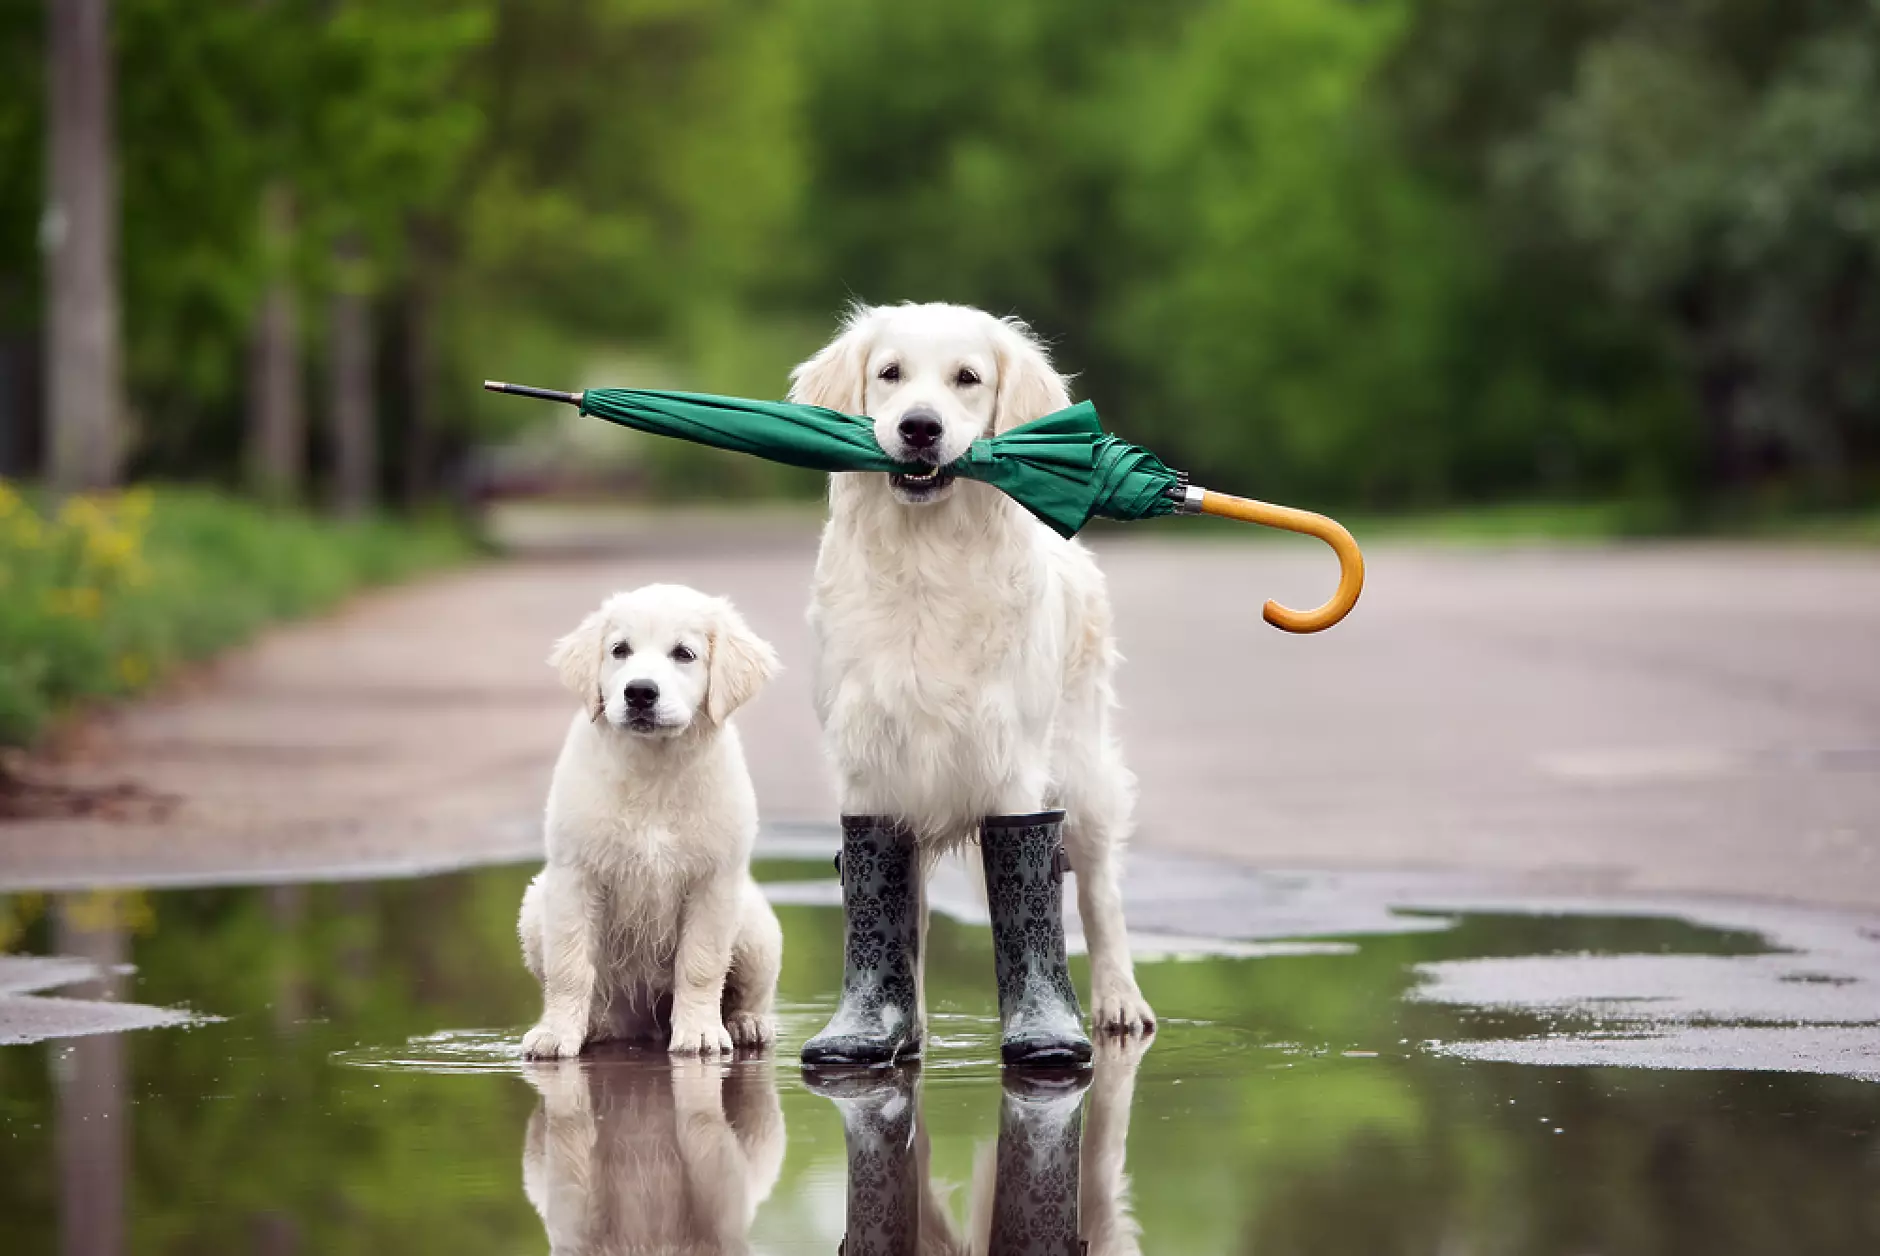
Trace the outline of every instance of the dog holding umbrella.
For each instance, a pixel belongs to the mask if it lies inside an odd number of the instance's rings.
[[[1129,830],[1134,787],[1116,740],[1111,680],[1116,659],[1102,577],[1089,553],[1070,538],[1090,519],[1209,513],[1309,533],[1330,543],[1340,558],[1340,589],[1327,605],[1306,613],[1267,603],[1266,619],[1287,631],[1314,632],[1342,619],[1362,590],[1362,558],[1347,531],[1324,517],[1198,489],[1146,451],[1103,432],[1089,403],[1072,406],[1065,383],[1024,325],[956,305],[857,308],[833,342],[795,371],[790,403],[617,389],[565,393],[493,383],[487,387],[570,402],[597,418],[836,473],[811,604],[817,640],[816,701],[842,801],[845,962],[842,999],[829,1025],[802,1048],[808,1066],[875,1066],[919,1055],[922,1043],[919,957],[924,930],[923,871],[937,853],[977,840],[985,867],[1002,1029],[1001,1058],[1012,1066],[1081,1066],[1092,1052],[1066,962],[1061,909],[1063,872],[1073,869],[1091,958],[1093,1019],[1103,1032],[1145,1033],[1155,1021],[1135,982],[1124,929],[1117,864]]]

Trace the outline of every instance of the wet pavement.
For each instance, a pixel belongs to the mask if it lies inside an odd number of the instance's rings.
[[[579,1063],[525,1066],[514,1053],[539,999],[516,954],[513,919],[529,867],[503,866],[419,878],[0,897],[0,949],[19,955],[0,964],[0,1168],[0,1219],[8,1252],[826,1252],[968,1251],[1322,1254],[1873,1253],[1880,1243],[1880,930],[1874,917],[1725,901],[1579,899],[1485,879],[1433,874],[1263,872],[1146,852],[1134,860],[1128,888],[1145,992],[1165,1019],[1150,1043],[1106,1043],[1088,1074],[1028,1079],[999,1073],[988,935],[972,878],[952,868],[938,885],[928,971],[930,1053],[918,1071],[806,1082],[794,1051],[824,1020],[839,982],[841,928],[825,834],[770,838],[761,869],[787,931],[779,1050],[708,1065],[620,1047]]]

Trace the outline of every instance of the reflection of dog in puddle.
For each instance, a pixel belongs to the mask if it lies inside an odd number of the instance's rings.
[[[525,1065],[525,1075],[542,1097],[528,1125],[523,1160],[524,1192],[542,1218],[555,1256],[605,1256],[616,1253],[738,1253],[748,1251],[747,1235],[756,1211],[776,1183],[785,1153],[785,1127],[770,1061],[758,1059],[732,1061],[613,1058]]]
[[[960,1232],[928,1172],[928,1142],[919,1107],[919,1065],[884,1071],[805,1074],[809,1087],[836,1104],[843,1118],[848,1161],[848,1207],[842,1256],[893,1256],[904,1253],[1066,1256],[1126,1256],[1139,1252],[1139,1230],[1129,1209],[1125,1148],[1137,1068],[1148,1038],[1106,1036],[1097,1043],[1094,1071],[1005,1072],[996,1150],[984,1147],[976,1160],[965,1234]]]

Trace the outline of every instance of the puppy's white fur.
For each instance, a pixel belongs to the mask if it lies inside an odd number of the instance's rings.
[[[1066,808],[1065,834],[1091,961],[1093,1019],[1104,1030],[1137,1031],[1154,1025],[1136,982],[1125,933],[1117,867],[1131,824],[1135,786],[1113,732],[1115,650],[1105,581],[1087,549],[1058,536],[1001,492],[968,480],[913,486],[880,474],[837,474],[830,479],[830,510],[814,577],[810,621],[816,640],[815,699],[844,814],[891,814],[910,821],[931,853],[969,840],[982,816]],[[973,441],[1070,405],[1067,385],[1024,325],[965,307],[931,304],[854,309],[837,339],[793,372],[792,399],[871,417],[882,449],[899,459],[915,458],[899,427],[910,411],[936,415],[942,427],[934,461],[942,467],[966,454]]]
[[[758,811],[738,736],[728,719],[775,672],[776,656],[727,602],[680,586],[652,585],[612,597],[555,646],[550,662],[583,706],[572,722],[552,778],[546,813],[546,866],[525,893],[519,923],[525,963],[544,987],[544,1012],[521,1046],[527,1057],[571,1057],[590,1041],[667,1036],[673,1053],[724,1052],[773,1040],[771,1008],[781,955],[781,928],[748,870]],[[630,684],[658,686],[657,704],[635,708],[626,701]]]

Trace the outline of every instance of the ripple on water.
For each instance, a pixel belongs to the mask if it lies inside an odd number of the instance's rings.
[[[526,1065],[519,1052],[526,1025],[507,1028],[452,1028],[411,1037],[401,1044],[356,1047],[331,1053],[334,1063],[357,1068],[437,1074],[521,1074]],[[1260,1053],[1298,1054],[1297,1044],[1267,1040],[1249,1030],[1209,1020],[1164,1018],[1153,1037],[1151,1057],[1159,1067],[1191,1076],[1231,1075],[1247,1065],[1250,1056]],[[948,1010],[930,1013],[926,1050],[921,1058],[923,1076],[943,1082],[988,1076],[999,1072],[997,1017]],[[778,1009],[780,1044],[770,1053],[778,1062],[795,1065],[802,1042],[821,1028],[833,1010],[832,1004],[790,1004]],[[657,1058],[666,1054],[654,1044],[608,1044],[583,1058]],[[753,1058],[756,1052],[739,1052],[738,1060]]]

